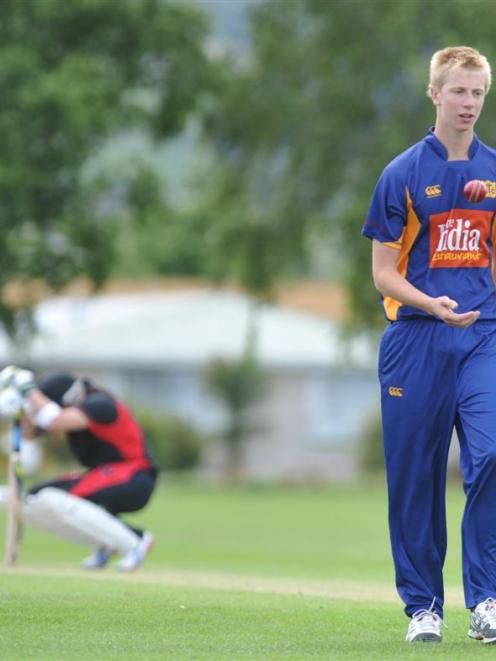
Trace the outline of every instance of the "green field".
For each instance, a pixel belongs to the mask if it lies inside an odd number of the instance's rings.
[[[231,488],[165,480],[147,511],[129,520],[150,528],[156,536],[156,545],[143,568],[132,575],[121,575],[112,568],[87,575],[77,568],[86,550],[27,528],[18,568],[1,571],[3,583],[0,624],[0,659],[11,659],[263,659],[401,659],[438,657],[453,659],[482,658],[495,651],[467,638],[467,619],[460,586],[460,554],[459,521],[464,499],[459,485],[451,485],[448,499],[449,547],[446,566],[447,602],[443,645],[408,645],[403,642],[407,620],[394,590],[386,522],[385,492],[383,483],[351,487],[314,488],[256,486]]]

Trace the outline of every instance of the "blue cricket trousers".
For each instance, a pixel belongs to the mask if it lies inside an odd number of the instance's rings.
[[[463,576],[466,606],[472,608],[488,597],[496,597],[496,321],[480,321],[465,329],[451,327],[435,319],[392,322],[385,331],[380,346],[379,358],[384,444],[388,492],[390,537],[398,592],[405,605],[405,612],[410,616],[418,609],[430,607],[434,600],[434,610],[443,616],[444,594],[442,573],[447,545],[445,500],[447,457],[453,430],[456,426],[461,449],[461,464],[466,501],[462,525],[463,560]]]

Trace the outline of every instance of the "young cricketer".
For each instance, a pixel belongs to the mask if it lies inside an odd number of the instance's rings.
[[[390,534],[397,589],[410,619],[407,641],[441,641],[444,598],[443,569],[447,544],[445,502],[447,455],[454,427],[460,440],[466,503],[462,526],[463,546],[463,575],[466,604],[471,611],[469,635],[485,643],[496,641],[496,408],[496,298],[493,269],[495,255],[496,151],[481,142],[473,130],[492,80],[488,60],[472,47],[448,47],[432,55],[428,92],[436,111],[436,122],[425,138],[395,158],[384,170],[376,186],[362,233],[372,240],[373,280],[380,293],[388,325],[381,340],[379,360],[384,443],[388,489]],[[470,180],[484,180],[488,192],[480,203],[468,202],[462,191]]]

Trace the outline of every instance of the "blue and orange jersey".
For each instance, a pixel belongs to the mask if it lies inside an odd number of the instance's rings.
[[[449,161],[447,151],[431,129],[427,136],[391,161],[384,170],[376,186],[362,234],[398,250],[397,270],[416,288],[433,297],[446,295],[458,302],[457,313],[479,309],[482,319],[496,319],[496,293],[493,279],[496,239],[495,217],[496,207],[496,151],[482,143],[475,135],[470,147],[468,160]],[[404,305],[391,298],[383,297],[383,305],[386,318],[391,321],[430,316],[422,310]],[[468,203],[463,194],[464,184],[473,179],[484,180],[488,188],[488,196],[480,203]]]

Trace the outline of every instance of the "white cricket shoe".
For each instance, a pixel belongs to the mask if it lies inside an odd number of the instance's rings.
[[[116,566],[119,571],[128,572],[135,570],[141,566],[154,543],[153,535],[149,532],[145,531],[137,546],[123,556]]]
[[[486,600],[478,604],[471,614],[468,635],[472,638],[481,641],[486,644],[496,643],[496,600],[492,598],[487,598]]]
[[[443,625],[443,620],[437,613],[431,610],[422,609],[415,612],[411,618],[406,637],[406,642],[442,642],[442,637],[441,629]]]
[[[95,550],[92,554],[84,559],[81,563],[81,568],[87,570],[101,569],[105,567],[108,563],[110,559],[114,552],[108,550],[104,548],[100,548]]]

